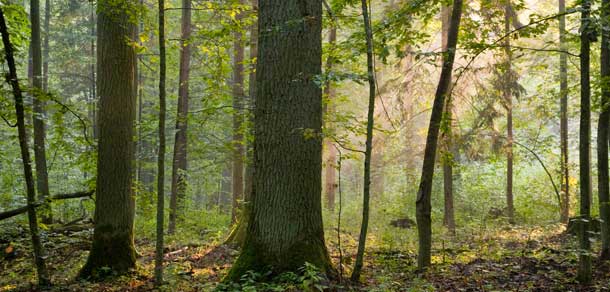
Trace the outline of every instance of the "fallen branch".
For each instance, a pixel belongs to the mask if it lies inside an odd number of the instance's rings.
[[[92,197],[95,191],[87,191],[85,192],[80,192],[68,194],[59,194],[38,202],[34,203],[34,207],[39,207],[43,205],[47,202],[59,200],[71,199],[87,197]],[[24,206],[17,209],[12,210],[0,213],[0,221],[22,214],[27,212],[29,206]]]

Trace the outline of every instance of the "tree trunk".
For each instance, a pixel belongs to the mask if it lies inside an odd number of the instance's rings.
[[[247,147],[245,154],[247,158],[245,167],[244,182],[244,195],[243,193],[244,202],[240,216],[236,226],[233,229],[226,242],[230,244],[234,244],[238,246],[243,246],[248,228],[248,221],[250,216],[251,202],[251,196],[253,183],[254,167],[253,152],[251,139],[246,139]],[[253,119],[253,113],[255,105],[256,87],[256,60],[258,52],[257,43],[257,26],[255,22],[250,28],[250,56],[251,66],[249,76],[249,99],[244,101],[248,103],[250,108],[247,113],[249,135],[253,135],[254,120]],[[253,11],[258,11],[258,0],[252,0],[251,6]]]
[[[609,181],[608,148],[610,117],[610,36],[608,21],[610,17],[610,0],[604,0],[602,3],[602,28],[601,57],[600,63],[601,71],[601,79],[603,83],[601,87],[602,91],[601,102],[601,110],[598,127],[598,143],[597,148],[599,201],[600,211],[602,244],[601,251],[601,260],[610,260],[610,188]]]
[[[4,12],[0,6],[0,32],[3,41],[5,56],[8,66],[10,72],[6,75],[7,81],[11,85],[15,101],[15,107],[19,140],[23,165],[24,175],[26,182],[28,210],[28,219],[36,269],[38,278],[38,284],[42,286],[51,285],[45,263],[44,251],[39,234],[35,203],[36,199],[36,194],[27,137],[26,133],[23,95],[19,85],[16,66],[13,53],[14,49],[12,46],[4,15]]]
[[[276,27],[284,27],[277,33],[259,34],[259,55],[257,67],[257,96],[255,114],[255,159],[254,190],[252,194],[252,211],[249,222],[249,229],[243,249],[226,280],[237,280],[249,270],[264,271],[270,266],[276,274],[285,271],[295,271],[307,262],[319,268],[322,273],[334,273],[325,244],[321,207],[322,142],[320,137],[322,122],[322,92],[315,82],[315,78],[321,74],[321,59],[322,53],[321,38],[322,0],[289,1],[260,0],[259,32],[275,31]],[[294,22],[296,18],[304,21]]]
[[[567,54],[561,52],[560,57],[560,129],[561,161],[560,165],[561,179],[561,192],[562,196],[561,201],[561,208],[560,221],[565,224],[568,223],[570,215],[570,209],[569,174],[568,131],[568,87],[567,64]],[[560,28],[560,49],[563,51],[567,50],[566,39],[566,20],[565,15],[561,15],[559,20]],[[565,0],[559,0],[559,14],[565,13],[566,9],[565,4]]]
[[[49,196],[48,173],[47,167],[45,142],[46,138],[44,120],[46,116],[43,87],[42,60],[41,31],[40,22],[40,5],[39,0],[31,0],[30,5],[31,33],[32,60],[33,86],[33,118],[34,140],[34,151],[36,174],[36,183],[39,197],[43,199]],[[50,205],[41,213],[43,223],[52,223],[52,218]]]
[[[244,54],[243,33],[239,27],[234,33],[233,58],[233,78],[232,82],[233,108],[233,125],[232,180],[232,210],[231,214],[232,224],[237,223],[237,216],[239,208],[239,201],[243,200],[244,184],[244,157],[245,153],[244,146],[243,124],[244,120],[244,113],[243,109],[244,105]],[[236,17],[236,22],[240,23],[243,17],[241,11]]]
[[[335,209],[335,193],[337,185],[336,178],[336,169],[337,151],[331,139],[326,138],[325,141],[325,148],[327,152],[327,156],[325,166],[325,184],[326,206],[332,213]],[[337,29],[333,22],[330,29],[328,42],[332,51],[326,61],[326,74],[328,78],[330,73],[331,75],[334,63],[334,49],[336,44],[337,34]],[[330,104],[335,94],[335,91],[330,80],[327,80],[324,91],[324,95],[327,99],[325,106],[325,117],[329,120],[335,109]],[[329,132],[332,126],[331,123],[327,119],[326,123],[329,130]]]
[[[183,209],[182,205],[185,198],[187,183],[187,135],[188,121],[189,99],[190,62],[191,54],[191,0],[182,0],[182,27],[180,58],[179,89],[178,108],[176,126],[175,142],[173,158],[171,195],[170,200],[170,209],[168,233],[173,234],[176,229],[176,223],[178,215]]]
[[[369,99],[367,121],[367,131],[365,151],[363,190],[363,209],[361,229],[360,233],[355,265],[351,277],[351,281],[359,281],[361,272],[363,265],[367,234],[368,230],[369,218],[371,175],[371,164],[373,143],[374,119],[375,107],[376,87],[374,61],[373,35],[372,31],[368,5],[366,0],[362,0],[361,3],[366,37],[367,59],[367,68],[369,87]]]
[[[160,60],[159,65],[159,104],[160,104],[158,129],[159,139],[158,161],[157,188],[156,235],[155,270],[155,285],[159,286],[163,284],[163,277],[164,223],[164,206],[165,194],[164,190],[165,174],[165,164],[166,142],[165,134],[166,116],[166,57],[165,34],[165,5],[164,0],[158,0],[158,7],[159,51]]]
[[[79,276],[83,278],[104,276],[100,273],[102,267],[109,268],[116,274],[123,274],[136,266],[133,236],[133,217],[134,201],[132,197],[132,173],[134,154],[134,123],[136,111],[135,80],[136,55],[135,50],[126,40],[135,38],[136,28],[126,7],[137,4],[131,0],[100,0],[98,4],[98,34],[97,39],[99,46],[97,51],[98,61],[97,70],[100,101],[99,112],[99,131],[96,204],[94,217],[95,225],[92,246],[88,259]]]
[[[450,95],[447,99],[444,112],[445,116],[446,127],[443,127],[443,154],[442,161],[443,165],[444,205],[444,219],[443,224],[448,230],[450,234],[455,235],[455,223],[454,199],[453,190],[453,169],[455,154],[454,156],[453,133],[453,102]],[[451,7],[447,6],[443,6],[441,9],[442,25],[442,43],[443,51],[447,51],[447,40],[449,31],[451,16]]]
[[[590,82],[590,39],[592,31],[590,15],[591,4],[591,0],[583,0],[582,5],[581,28],[581,51],[580,56],[581,78],[581,99],[580,122],[579,158],[580,166],[580,215],[583,221],[579,236],[580,242],[579,266],[577,278],[582,283],[590,283],[592,278],[591,271],[591,258],[590,253],[591,247],[591,243],[589,239],[589,229],[592,187],[591,180],[591,168],[590,164],[591,154],[591,103],[590,99],[591,95]]]
[[[462,0],[454,0],[451,16],[450,26],[447,43],[447,51],[444,55],[443,60],[443,66],[435,97],[430,120],[426,143],[421,179],[417,195],[416,208],[416,216],[418,227],[419,246],[418,263],[418,269],[425,269],[430,265],[431,259],[432,231],[431,224],[431,195],[435,165],[439,132],[443,114],[445,98],[449,91],[452,79],[452,73],[456,52],[460,24],[462,11]]]
[[[50,31],[51,5],[50,0],[45,0],[45,10],[44,27],[43,54],[43,92],[49,92],[48,86],[49,87],[48,83],[49,78],[48,74],[49,68],[49,59],[50,47],[49,43]]]
[[[515,224],[515,213],[513,187],[513,157],[513,111],[512,88],[513,84],[512,63],[512,55],[510,37],[505,37],[505,49],[506,59],[503,94],[506,105],[507,115],[507,142],[506,146],[507,164],[506,187],[507,215],[510,224]],[[505,34],[510,34],[511,18],[511,7],[509,0],[505,7]]]

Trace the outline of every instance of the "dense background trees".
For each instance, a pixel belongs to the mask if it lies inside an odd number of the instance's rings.
[[[40,284],[82,285],[71,281],[78,273],[87,279],[144,270],[144,276],[117,278],[112,287],[147,285],[156,258],[157,284],[163,279],[180,290],[290,289],[291,285],[347,286],[363,279],[362,289],[398,290],[421,289],[456,290],[488,281],[497,290],[568,287],[577,291],[585,281],[599,289],[606,280],[596,258],[608,258],[608,126],[608,70],[607,1],[520,0],[432,1],[407,0],[377,1],[314,0],[258,1],[139,0],[84,2],[68,0],[1,2],[14,55],[13,76],[0,87],[0,225],[0,286],[25,290],[36,279],[29,255],[35,250]],[[23,92],[22,114],[12,92],[17,80]],[[167,236],[154,249],[154,236],[163,235],[167,218]],[[460,264],[479,272],[456,275]],[[532,268],[554,271],[533,277]],[[6,42],[2,61],[10,64]],[[31,232],[29,239],[21,236],[25,227]],[[344,282],[351,271],[354,282]]]

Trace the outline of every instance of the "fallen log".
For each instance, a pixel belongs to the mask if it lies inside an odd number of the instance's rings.
[[[52,196],[44,200],[39,201],[33,204],[35,207],[39,207],[43,205],[47,202],[59,200],[71,199],[88,197],[92,197],[95,191],[91,191],[79,192],[75,193],[65,194],[60,194]],[[27,212],[29,206],[24,206],[19,208],[12,210],[0,213],[0,221],[22,214]]]

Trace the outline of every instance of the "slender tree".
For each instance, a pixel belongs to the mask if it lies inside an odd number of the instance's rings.
[[[164,200],[165,162],[166,144],[165,135],[166,113],[166,58],[165,35],[165,5],[164,0],[158,0],[158,7],[159,51],[160,60],[159,65],[159,102],[160,106],[159,117],[159,143],[158,160],[157,189],[157,215],[156,222],[157,226],[155,264],[155,284],[158,286],[163,283],[163,265],[164,227]]]
[[[582,2],[580,59],[581,81],[580,137],[579,146],[580,178],[580,206],[581,226],[579,235],[581,252],[579,256],[578,279],[581,283],[590,283],[592,278],[591,271],[591,243],[589,237],[592,186],[591,181],[591,168],[590,164],[591,156],[591,110],[590,65],[590,46],[591,36],[593,28],[590,16],[591,4],[591,0],[583,0]]]
[[[233,56],[233,77],[232,84],[233,106],[233,146],[232,159],[232,223],[237,223],[237,216],[239,208],[239,201],[243,200],[244,184],[244,157],[245,153],[244,144],[243,126],[244,120],[244,57],[245,53],[243,41],[243,32],[240,26],[243,17],[243,13],[239,12],[236,17],[237,28],[234,33]],[[239,5],[244,4],[240,0]]]
[[[610,260],[610,194],[608,157],[610,117],[610,30],[609,22],[610,16],[610,0],[602,0],[602,28],[601,57],[600,63],[602,84],[601,110],[598,127],[597,151],[598,167],[598,189],[601,225],[602,244],[601,251],[601,259],[606,260]]]
[[[244,243],[248,227],[248,221],[250,216],[251,202],[251,196],[253,188],[254,162],[253,152],[251,139],[246,139],[246,161],[244,177],[244,187],[243,202],[240,215],[237,224],[232,231],[227,239],[227,243],[234,244],[241,247]],[[249,108],[245,113],[247,118],[247,128],[248,134],[252,136],[254,123],[253,114],[255,104],[256,88],[256,60],[258,52],[257,39],[258,34],[256,22],[250,26],[250,50],[249,54],[250,64],[248,80],[249,87],[248,90],[248,98],[243,101],[248,104]],[[252,0],[251,4],[252,10],[256,13],[258,9],[258,0]]]
[[[367,59],[367,67],[369,87],[369,100],[367,120],[367,132],[365,148],[363,199],[363,210],[361,227],[355,265],[351,277],[351,281],[358,281],[360,276],[363,265],[369,219],[370,196],[371,176],[371,162],[373,143],[374,119],[375,105],[376,89],[373,47],[373,36],[369,11],[367,0],[362,0],[361,3],[366,37]]]
[[[325,141],[325,148],[327,152],[325,167],[325,184],[326,206],[329,211],[334,211],[335,207],[335,193],[337,184],[336,179],[336,171],[337,151],[333,144],[332,140],[327,138]],[[326,65],[325,69],[327,76],[332,72],[335,61],[333,56],[337,38],[337,29],[333,19],[329,33],[328,40],[331,52],[326,61]],[[327,100],[324,107],[325,115],[327,119],[325,123],[330,130],[331,124],[329,120],[333,112],[333,108],[330,103],[335,94],[335,91],[329,77],[325,85],[324,94]]]
[[[135,48],[128,43],[135,38],[136,29],[129,12],[135,9],[133,0],[99,0],[98,4],[97,59],[97,87],[100,98],[99,107],[99,131],[97,177],[97,185],[94,220],[95,224],[92,247],[86,263],[79,274],[81,278],[97,278],[104,275],[99,273],[102,267],[109,268],[115,273],[120,274],[125,273],[136,266],[133,236],[133,216],[134,202],[132,194],[132,171],[134,155],[134,145],[133,140],[136,102],[135,77],[136,57]]]
[[[416,208],[416,216],[418,228],[419,245],[418,266],[420,269],[424,269],[430,265],[431,259],[432,232],[431,223],[431,195],[435,164],[439,132],[443,113],[445,100],[451,84],[453,67],[456,53],[458,37],[462,11],[462,0],[454,0],[452,9],[450,26],[447,41],[447,50],[444,54],[443,59],[444,60],[440,78],[434,100],[427,137],[421,179],[417,195]]]
[[[513,182],[514,173],[513,170],[514,161],[513,148],[513,107],[512,88],[513,84],[512,63],[512,55],[510,37],[506,37],[504,41],[504,47],[506,58],[504,72],[503,96],[507,113],[507,133],[506,146],[507,164],[506,187],[506,198],[508,219],[510,224],[515,224],[515,210],[514,205]],[[510,32],[510,28],[512,20],[511,12],[512,8],[510,0],[506,0],[506,4],[504,5],[505,11],[504,31],[507,36]]]
[[[443,128],[443,152],[444,154],[442,158],[443,167],[444,201],[444,220],[443,222],[451,234],[455,234],[455,218],[453,186],[453,168],[456,149],[453,143],[453,100],[451,96],[449,96],[446,101],[444,113],[445,115],[444,120],[446,124]],[[442,43],[443,51],[447,51],[447,40],[449,31],[451,15],[451,7],[447,6],[441,7],[442,29]]]
[[[324,273],[334,273],[325,244],[321,207],[322,142],[320,136],[322,121],[322,91],[316,83],[316,77],[321,74],[322,47],[321,42],[322,0],[287,1],[261,0],[259,14],[259,33],[259,52],[257,64],[254,155],[256,167],[252,197],[252,211],[250,216],[248,230],[242,252],[226,279],[237,280],[249,270],[262,271],[272,266],[273,272],[295,271],[307,262],[316,266]]]
[[[48,171],[47,167],[45,142],[46,138],[44,121],[46,113],[45,107],[43,86],[42,59],[41,33],[40,14],[40,4],[39,0],[30,0],[31,39],[32,62],[33,108],[34,149],[36,175],[36,183],[39,197],[43,199],[49,196]],[[42,213],[43,222],[48,223],[52,221],[50,206]]]
[[[24,104],[24,99],[20,88],[16,65],[14,57],[14,49],[11,42],[2,7],[0,7],[0,33],[2,37],[4,47],[5,59],[8,65],[9,72],[6,76],[7,81],[10,85],[14,96],[17,121],[18,134],[26,186],[28,210],[27,209],[30,234],[33,248],[34,262],[36,267],[38,279],[38,285],[45,286],[51,285],[45,263],[44,252],[39,233],[35,202],[36,200],[36,194],[27,137],[26,132]]]
[[[191,54],[191,0],[182,0],[182,14],[181,35],[179,81],[179,91],[175,139],[172,170],[172,181],[171,190],[168,233],[173,234],[176,229],[176,221],[185,197],[187,183],[186,179],[187,163],[187,137],[188,121],[189,99],[190,62]]]
[[[51,11],[52,7],[50,1],[51,0],[45,0],[45,7],[44,28],[43,51],[43,91],[48,93],[49,82],[49,78],[48,73],[49,69],[50,49],[49,41],[50,33],[50,27]]]
[[[561,208],[560,221],[565,224],[569,222],[570,204],[569,171],[568,128],[568,87],[567,64],[567,54],[563,53],[560,53],[560,110],[560,135],[561,161],[560,165],[561,173],[561,192],[562,196],[561,201]],[[560,51],[567,51],[566,38],[566,19],[565,15],[566,9],[565,4],[565,0],[559,0],[559,14],[561,15],[559,19],[560,45]]]

